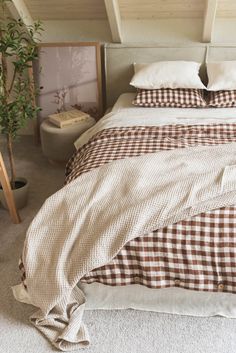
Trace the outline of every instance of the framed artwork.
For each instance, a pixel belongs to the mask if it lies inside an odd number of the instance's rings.
[[[41,108],[39,115],[39,123],[49,115],[55,113],[73,109],[78,109],[88,113],[97,120],[101,117],[103,110],[102,106],[101,67],[100,44],[95,42],[83,42],[79,43],[48,43],[39,45],[39,60],[34,65],[34,75],[37,86],[41,88],[37,99],[37,103]]]

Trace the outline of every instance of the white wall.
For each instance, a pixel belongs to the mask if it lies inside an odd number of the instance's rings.
[[[175,19],[171,18],[169,19],[145,20],[128,20],[122,21],[123,33],[124,41],[129,43],[134,42],[179,43],[194,43],[202,41],[202,33],[203,23],[202,19]],[[42,37],[42,42],[55,42],[78,41],[99,41],[103,43],[112,41],[109,25],[107,20],[74,20],[68,21],[44,21],[43,23],[44,31]],[[219,18],[221,19],[216,19],[213,38],[213,42],[224,43],[236,43],[236,19],[227,18],[227,19]]]
[[[169,42],[173,43],[178,42],[200,42],[202,33],[202,19],[160,19],[156,20],[128,20],[122,21],[124,42]],[[111,42],[112,40],[108,21],[104,20],[91,20],[89,21],[83,20],[71,21],[44,21],[43,23],[44,31],[42,37],[42,42],[53,42],[76,41],[90,41]]]
[[[44,31],[42,35],[42,42],[63,42],[70,41],[68,42],[79,41],[93,41],[108,42],[112,41],[109,25],[107,20],[83,20],[57,21],[43,21],[43,25]]]
[[[186,43],[197,42],[201,41],[202,29],[202,19],[159,19],[157,20],[127,20],[122,22],[123,26],[124,40],[127,42],[145,42],[168,43]]]
[[[236,19],[232,18],[226,18],[228,19],[221,18],[217,18],[215,22],[214,33],[213,38],[213,42],[218,43],[236,43]]]

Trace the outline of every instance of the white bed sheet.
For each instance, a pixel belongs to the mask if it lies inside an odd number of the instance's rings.
[[[203,108],[197,109],[191,108],[149,108],[135,107],[132,103],[135,94],[131,93],[123,93],[118,99],[110,113],[107,114],[101,119],[91,128],[84,133],[75,143],[75,147],[78,149],[85,143],[95,134],[103,129],[119,127],[142,126],[155,126],[177,124],[183,124],[187,125],[198,124],[229,123],[236,123],[236,108]]]
[[[130,308],[134,309],[161,312],[184,315],[203,316],[213,316],[218,315],[231,318],[236,318],[236,294],[224,293],[200,292],[178,288],[152,289],[139,285],[117,286],[113,287],[97,283],[90,284],[80,283],[79,286],[84,292],[87,298],[86,305],[86,310],[99,309],[126,309]],[[77,140],[75,144],[76,148],[78,148],[88,141],[94,134],[106,128],[126,126],[154,126],[170,124],[184,124],[188,125],[193,124],[232,123],[236,123],[236,108],[211,109],[213,108],[195,109],[167,108],[142,108],[133,106],[132,103],[135,94],[131,93],[124,93],[118,99],[110,113],[106,114],[95,126],[90,129]]]
[[[178,118],[188,119],[193,120],[191,119],[196,119],[201,121],[204,118],[223,119],[232,118],[236,121],[236,108],[163,108],[153,107],[155,108],[138,107],[133,105],[132,102],[135,97],[136,93],[123,93],[122,96],[121,94],[112,108],[111,111],[116,113],[122,110],[127,109],[131,112],[131,111],[135,113],[138,112],[142,114],[146,114],[148,112],[155,115],[160,116],[175,118],[180,119]]]

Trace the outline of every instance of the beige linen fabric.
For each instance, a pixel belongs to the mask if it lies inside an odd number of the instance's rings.
[[[65,351],[86,346],[89,342],[88,332],[82,321],[82,317],[85,304],[85,296],[76,284],[86,273],[109,262],[129,240],[149,232],[208,210],[236,204],[236,142],[226,145],[202,147],[164,151],[116,161],[83,174],[49,198],[36,216],[28,230],[23,253],[23,261],[26,272],[28,300],[39,309],[31,318],[31,322],[58,348]],[[17,298],[17,287],[14,292]]]

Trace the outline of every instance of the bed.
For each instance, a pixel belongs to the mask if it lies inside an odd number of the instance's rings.
[[[23,284],[13,289],[17,299],[34,305],[40,309],[31,316],[31,322],[59,349],[68,350],[89,345],[88,331],[82,321],[84,309],[124,309],[129,308],[198,316],[218,315],[236,318],[236,205],[236,108],[224,109],[138,108],[132,105],[134,94],[128,84],[131,77],[132,63],[137,57],[142,61],[163,60],[170,58],[203,61],[208,57],[233,59],[236,55],[236,48],[211,47],[204,45],[189,47],[123,46],[109,45],[105,47],[107,104],[114,107],[97,124],[82,135],[75,143],[77,150],[67,164],[65,186],[47,200],[28,230],[20,267],[23,273]],[[205,69],[203,64],[202,71],[203,78]]]
[[[138,271],[138,275],[134,276],[136,268],[133,272],[125,262],[128,254],[133,251],[138,259],[138,252],[137,245],[140,239],[137,242],[127,246],[126,251],[122,250],[108,266],[94,270],[83,278],[78,285],[85,293],[87,301],[86,304],[86,310],[97,309],[125,309],[129,308],[186,315],[205,316],[219,315],[234,318],[236,317],[236,298],[234,294],[230,293],[222,292],[219,285],[223,283],[216,281],[214,291],[207,291],[185,290],[178,281],[181,274],[172,276],[175,287],[164,288],[160,289],[155,287],[150,281],[145,283],[144,273]],[[107,128],[112,129],[127,126],[131,126],[134,122],[135,117],[143,117],[143,126],[150,125],[163,126],[170,125],[189,126],[202,125],[204,118],[204,125],[219,124],[231,124],[235,130],[236,128],[236,109],[208,109],[204,110],[169,108],[138,108],[131,105],[136,93],[124,93],[118,98],[111,111],[96,127],[83,136],[83,138],[76,143],[78,148],[87,141],[95,134]],[[231,232],[236,232],[236,208],[231,208],[233,220]],[[125,269],[115,278],[111,279],[115,265]],[[126,270],[131,277],[126,278],[127,283],[120,278],[125,276]],[[236,139],[236,129],[233,134],[233,140]],[[210,225],[214,228],[214,220]],[[139,119],[138,125],[142,124]],[[202,231],[206,230],[203,226]],[[116,118],[114,122],[114,114]]]

